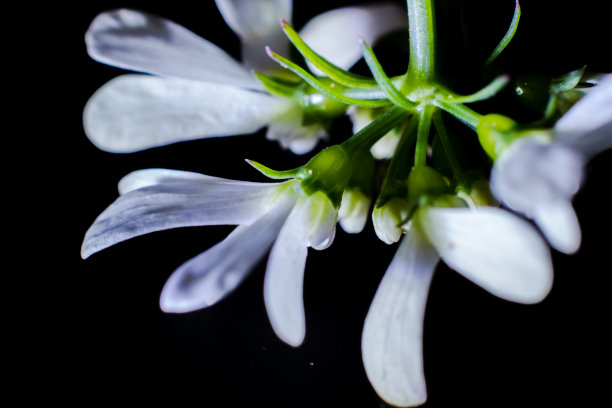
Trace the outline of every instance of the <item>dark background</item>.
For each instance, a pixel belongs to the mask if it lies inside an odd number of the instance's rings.
[[[293,349],[276,338],[267,320],[262,297],[263,263],[230,297],[208,309],[184,315],[167,315],[160,312],[157,298],[166,279],[177,266],[221,240],[231,229],[227,227],[190,228],[156,233],[116,245],[83,261],[79,255],[81,240],[92,221],[117,196],[116,183],[131,170],[154,167],[188,170],[222,177],[262,180],[242,159],[251,158],[275,168],[293,168],[309,157],[296,157],[265,140],[262,134],[188,142],[128,155],[116,155],[99,151],[88,141],[81,127],[81,111],[89,96],[106,81],[124,72],[95,62],[87,57],[83,37],[90,22],[99,12],[120,7],[133,8],[168,17],[239,57],[238,39],[225,24],[212,1],[155,3],[140,1],[108,1],[67,8],[45,6],[13,14],[19,27],[9,39],[19,49],[8,65],[26,76],[6,120],[15,121],[12,112],[25,113],[15,137],[20,145],[13,172],[18,183],[15,217],[10,211],[8,222],[18,227],[9,246],[9,258],[18,257],[18,267],[7,267],[7,276],[17,277],[18,284],[6,283],[10,328],[6,336],[15,341],[6,353],[18,363],[10,368],[12,388],[23,401],[38,399],[90,406],[94,401],[143,403],[159,402],[210,407],[385,407],[370,386],[361,365],[360,334],[370,301],[395,249],[376,240],[370,221],[364,233],[353,237],[339,230],[333,246],[321,253],[310,249],[305,277],[306,341],[299,349]],[[553,291],[540,305],[525,306],[499,300],[441,264],[432,284],[425,324],[425,368],[429,397],[426,407],[471,406],[587,406],[607,399],[610,376],[609,259],[611,216],[609,196],[612,155],[608,151],[588,164],[586,182],[574,202],[583,230],[583,247],[574,257],[553,253],[556,275]],[[522,0],[523,14],[516,38],[493,68],[516,76],[529,71],[558,75],[586,64],[595,71],[612,72],[609,23],[596,0],[572,2]],[[473,73],[504,34],[513,12],[513,1],[447,1],[437,1],[439,47],[453,58],[440,59],[442,74],[451,79],[468,78],[460,85],[472,91],[486,82]],[[294,26],[301,27],[311,16],[331,8],[355,3],[336,0],[317,5],[298,0],[294,6]],[[405,68],[405,60],[384,55],[380,57],[393,75]],[[333,129],[332,141],[342,140],[348,121]],[[459,20],[463,18],[471,30],[463,35]],[[461,37],[470,40],[464,48]],[[518,109],[516,115],[530,115]]]

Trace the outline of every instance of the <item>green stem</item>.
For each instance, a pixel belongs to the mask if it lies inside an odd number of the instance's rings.
[[[464,180],[463,172],[456,156],[454,153],[450,140],[441,116],[440,110],[433,115],[433,123],[439,137],[444,150],[449,162],[449,164],[454,175],[455,179],[458,184],[462,184]]]
[[[352,155],[361,150],[370,149],[375,142],[377,141],[401,122],[405,118],[411,113],[398,106],[393,106],[382,115],[370,123],[365,127],[343,143],[342,146],[349,155]]]
[[[464,105],[459,103],[450,103],[442,100],[434,99],[434,104],[457,118],[473,129],[477,129],[476,128],[479,122],[483,115],[478,113]]]
[[[409,23],[410,45],[410,57],[408,71],[408,76],[411,81],[420,82],[426,82],[435,78],[435,16],[433,0],[407,0],[407,4]]]
[[[426,165],[428,142],[428,138],[430,130],[432,115],[435,109],[432,105],[425,105],[422,111],[420,111],[418,121],[417,137],[415,153],[415,166]]]

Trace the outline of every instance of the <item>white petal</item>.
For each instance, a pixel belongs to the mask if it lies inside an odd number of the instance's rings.
[[[582,178],[584,163],[584,157],[571,148],[561,143],[551,143],[537,139],[522,139],[512,144],[496,161],[491,174],[491,190],[497,198],[510,208],[533,220],[542,228],[551,244],[558,250],[573,252],[573,247],[580,243],[580,234],[574,212],[570,208],[572,198],[579,188]],[[552,218],[557,226],[551,225]]]
[[[101,149],[113,152],[130,152],[192,139],[253,133],[266,125],[287,109],[287,102],[283,99],[230,86],[179,79],[139,75],[123,75],[110,81],[98,90],[89,100],[84,111],[84,128],[89,139]]]
[[[292,0],[216,0],[217,5],[228,25],[238,34],[242,41],[242,47],[243,63],[247,66],[261,72],[279,68],[279,65],[268,57],[265,51],[267,45],[273,50],[281,55],[288,55],[288,40],[282,30],[280,23],[280,19],[291,20],[292,10]]]
[[[436,251],[412,230],[406,234],[400,245],[395,256],[378,288],[366,318],[362,338],[362,353],[365,370],[369,379],[377,393],[389,404],[400,407],[413,406],[424,403],[427,397],[422,358],[422,336],[424,315],[429,288],[435,267],[439,259]]]
[[[156,169],[146,169],[134,171],[125,176],[119,181],[118,186],[119,193],[122,195],[134,190],[159,184],[177,182],[200,181],[212,183],[241,184],[245,184],[245,182],[236,180],[222,179],[194,172],[158,168]]]
[[[92,254],[117,243],[134,237],[157,231],[188,226],[221,225],[234,225],[251,223],[265,212],[278,196],[279,190],[287,187],[278,183],[252,183],[242,182],[238,183],[228,180],[205,176],[202,180],[178,179],[130,191],[122,195],[104,211],[99,216],[87,232],[82,247],[82,255],[84,259]]]
[[[313,50],[339,67],[347,69],[356,63],[362,56],[361,48],[358,41],[359,36],[372,45],[381,37],[397,29],[406,28],[407,24],[407,14],[405,10],[393,4],[371,4],[373,5],[341,8],[318,15],[307,23],[300,32],[303,39]],[[319,70],[311,66],[314,72],[320,74]]]
[[[612,75],[606,75],[596,86],[590,89],[583,98],[579,101],[556,123],[554,127],[558,140],[576,147],[584,151],[587,155],[592,156],[606,149],[612,148]]]
[[[235,86],[257,89],[264,89],[249,71],[218,47],[175,23],[152,15],[132,10],[121,9],[98,15],[93,21],[85,36],[89,56],[97,61],[122,68],[151,74],[228,84]]]
[[[320,139],[326,136],[325,130],[317,123],[305,126],[302,125],[303,116],[301,107],[294,103],[291,103],[285,113],[269,124],[266,135],[266,138],[270,140],[277,140],[282,147],[290,150],[296,154],[304,154],[310,152],[317,144]]]
[[[568,254],[573,254],[579,249],[581,241],[581,232],[579,222],[571,203],[564,201],[560,201],[555,203],[550,203],[547,207],[542,209],[534,214],[534,220],[552,247],[561,252]]]
[[[301,213],[304,206],[296,206],[283,226],[271,251],[267,266],[264,282],[264,298],[267,312],[272,328],[281,340],[294,347],[298,346],[304,341],[306,327],[303,300],[303,282],[304,270],[307,254],[307,245],[306,241],[307,231]]]
[[[551,288],[553,277],[552,263],[547,245],[530,223],[502,209],[489,207],[481,207],[476,210],[461,208],[430,209],[419,215],[419,220],[427,236],[447,265],[495,295],[508,300],[521,303],[536,303],[545,298]]]
[[[160,305],[163,311],[175,313],[185,313],[209,306],[223,298],[237,287],[264,255],[272,244],[291,209],[295,199],[290,195],[285,197],[264,215],[248,226],[239,226],[223,241],[179,267],[171,276],[165,285],[160,298]]]

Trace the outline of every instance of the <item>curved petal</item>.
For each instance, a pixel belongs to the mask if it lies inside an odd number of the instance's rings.
[[[242,55],[243,63],[247,66],[261,72],[278,69],[279,65],[268,57],[264,47],[268,46],[274,51],[282,55],[288,55],[288,40],[281,29],[280,20],[284,19],[290,21],[292,13],[292,0],[216,0],[217,5],[226,22],[241,39],[242,45]]]
[[[248,182],[226,179],[217,178],[199,173],[186,171],[158,168],[153,168],[134,171],[125,176],[119,181],[118,186],[119,194],[122,195],[142,188],[160,184],[175,183],[195,181],[200,181],[210,183],[220,183],[240,185],[249,184]]]
[[[120,9],[100,14],[94,19],[85,36],[88,53],[93,59],[106,64],[130,70],[158,75],[205,81],[255,89],[264,89],[251,73],[221,49],[174,22],[152,15],[128,9]]]
[[[589,156],[592,156],[606,149],[612,148],[612,75],[605,75],[597,85],[589,89],[585,96],[572,107],[566,114],[561,117],[554,127],[558,140],[576,147]]]
[[[295,199],[294,194],[287,195],[264,215],[248,226],[239,226],[223,241],[179,267],[170,277],[163,288],[160,300],[161,309],[166,312],[177,313],[184,313],[210,306],[223,298],[236,288],[265,254],[272,244],[291,209]]]
[[[315,51],[323,57],[341,68],[348,69],[362,57],[362,52],[358,40],[359,36],[372,45],[381,37],[398,29],[407,28],[407,11],[394,4],[374,4],[364,6],[349,7],[337,9],[318,15],[307,23],[300,32],[302,39]],[[314,73],[321,74],[319,70],[311,66]]]
[[[433,208],[419,214],[418,218],[427,236],[446,264],[477,284],[495,295],[508,300],[521,303],[536,303],[545,298],[552,286],[553,272],[549,249],[545,242],[530,223],[502,209],[489,207],[481,207],[475,210],[464,208]]]
[[[230,86],[171,78],[166,78],[142,75],[123,75],[110,81],[98,90],[90,99],[85,107],[83,119],[85,132],[91,141],[99,148],[107,151],[120,153],[136,151],[182,141],[210,137],[252,133],[267,125],[287,108],[287,102],[283,99]]]
[[[272,248],[268,261],[264,282],[264,297],[267,313],[272,327],[278,337],[286,343],[297,348],[304,340],[306,327],[303,300],[303,281],[304,271],[307,254],[307,227],[303,221],[303,205],[295,207],[282,228],[275,243]]]
[[[395,256],[378,288],[365,320],[362,338],[362,356],[367,375],[377,393],[390,404],[400,407],[420,405],[425,402],[427,396],[422,357],[422,340],[423,322],[430,283],[439,257],[434,249],[420,237],[416,231],[410,230],[400,244]]]
[[[545,232],[551,244],[561,251],[573,250],[572,247],[580,242],[580,231],[576,226],[575,213],[566,209],[571,205],[572,198],[579,188],[582,178],[584,163],[584,158],[574,150],[560,143],[550,143],[536,138],[517,140],[497,159],[491,173],[491,190],[497,198],[510,208],[534,220],[542,228],[539,220],[552,219],[545,213],[552,211],[557,218],[560,228],[552,228],[548,223]]]
[[[580,225],[575,212],[571,204],[566,201],[560,201],[553,203],[549,203],[546,208],[539,209],[534,215],[533,219],[544,235],[551,246],[557,250],[566,254],[573,254],[579,249],[581,242],[581,232]]]
[[[83,258],[117,243],[134,237],[157,231],[189,226],[249,224],[265,212],[278,196],[280,190],[286,186],[278,183],[238,183],[227,180],[206,176],[201,180],[175,180],[130,191],[122,195],[104,211],[99,216],[86,233],[81,252]]]

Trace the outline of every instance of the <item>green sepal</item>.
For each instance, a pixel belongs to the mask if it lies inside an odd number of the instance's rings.
[[[300,184],[303,190],[307,195],[311,195],[320,190],[327,195],[337,209],[339,208],[344,190],[351,176],[353,168],[353,164],[347,152],[340,145],[334,145],[323,150],[316,155],[305,165],[298,171],[296,178],[301,180]]]
[[[521,14],[521,8],[518,0],[516,0],[515,5],[515,9],[513,17],[509,27],[506,33],[500,42],[486,61],[484,66],[487,66],[491,64],[507,46],[513,38],[517,30]]]
[[[253,160],[246,159],[245,161],[250,165],[263,174],[267,177],[273,179],[278,180],[294,178],[297,178],[299,174],[302,170],[303,166],[290,170],[285,170],[279,171],[271,169]]]
[[[276,95],[286,98],[291,98],[299,91],[302,86],[303,82],[298,82],[288,81],[284,79],[277,78],[268,76],[254,71],[254,74],[263,85],[269,93]]]
[[[416,107],[417,104],[407,99],[403,93],[398,90],[386,74],[374,53],[371,47],[367,44],[363,38],[360,38],[359,41],[362,49],[362,53],[366,62],[376,81],[383,90],[389,99],[396,105],[411,111]]]
[[[323,94],[349,105],[355,105],[363,107],[376,108],[390,105],[392,103],[385,99],[374,100],[353,98],[344,94],[345,87],[335,82],[328,85],[323,83],[321,80],[316,78],[301,67],[296,64],[272,51],[267,46],[266,51],[271,58],[285,68],[293,72],[305,81],[311,86]]]
[[[350,87],[364,87],[368,88],[377,86],[376,82],[370,78],[351,73],[337,66],[318,54],[307,45],[289,23],[285,20],[281,20],[281,24],[284,31],[291,42],[302,55],[322,72],[340,84]]]
[[[442,97],[445,101],[453,103],[471,103],[480,101],[491,98],[504,88],[508,84],[510,80],[510,75],[501,75],[493,80],[493,81],[478,91],[472,94],[468,95],[457,95],[451,92],[450,91],[448,96]]]

